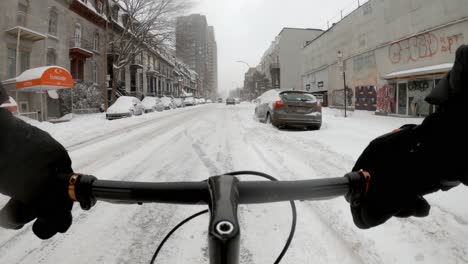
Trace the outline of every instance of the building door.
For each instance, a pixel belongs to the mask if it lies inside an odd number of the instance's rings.
[[[402,115],[408,115],[408,91],[407,82],[400,82],[402,83],[398,83],[397,94],[397,114]]]

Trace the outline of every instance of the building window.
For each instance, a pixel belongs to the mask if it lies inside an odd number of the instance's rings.
[[[26,101],[21,101],[19,102],[20,108],[20,112],[25,113],[29,112],[29,103]]]
[[[119,7],[116,3],[112,8],[112,18],[116,21],[118,21],[118,16],[120,7],[119,9]]]
[[[49,66],[58,64],[56,62],[56,53],[54,49],[53,48],[49,48],[47,52],[47,65]]]
[[[8,59],[7,57],[8,73],[8,78],[12,78],[16,77],[16,51],[13,49],[8,49],[8,55],[7,53]]]
[[[57,27],[58,15],[57,11],[55,7],[51,7],[50,9],[49,16],[49,22],[48,33],[55,36],[57,35]]]
[[[82,29],[81,24],[77,23],[75,25],[74,42],[74,47],[81,47],[81,43]]]
[[[102,14],[103,12],[103,2],[98,0],[96,3],[96,9],[99,14]]]
[[[16,72],[16,50],[14,49],[8,49],[7,59],[8,69],[8,78],[12,78],[16,77],[17,73]],[[20,52],[19,54],[20,58],[18,59],[20,59],[19,64],[20,62],[20,73],[25,71],[30,68],[30,52]]]
[[[98,82],[98,68],[97,63],[96,61],[92,61],[92,77],[93,83],[97,84]]]
[[[99,33],[96,32],[94,35],[93,42],[93,49],[94,51],[98,51],[99,49]]]
[[[25,27],[27,23],[27,16],[29,5],[29,1],[27,0],[19,0],[18,4],[17,17],[17,25]]]

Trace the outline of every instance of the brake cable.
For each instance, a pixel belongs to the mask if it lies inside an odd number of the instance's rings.
[[[290,201],[292,216],[292,222],[290,232],[288,236],[287,240],[282,250],[276,259],[274,264],[279,264],[282,259],[288,250],[294,236],[296,227],[297,219],[297,212],[296,207],[294,201]],[[210,211],[207,208],[206,210],[201,211],[190,216],[182,221],[177,225],[166,235],[157,248],[152,257],[150,264],[154,264],[157,257],[163,246],[174,232],[182,226],[191,220]],[[229,176],[246,175],[252,175],[262,177],[270,180],[271,181],[277,181],[279,180],[270,175],[264,173],[253,171],[235,171],[237,172],[232,172],[224,174]]]

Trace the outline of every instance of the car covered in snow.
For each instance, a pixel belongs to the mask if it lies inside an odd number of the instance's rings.
[[[127,96],[120,96],[116,101],[116,102],[109,107],[106,112],[106,118],[109,120],[116,119],[133,116],[134,115],[142,115],[144,111],[144,108],[139,99],[135,97]]]
[[[15,115],[19,114],[18,113],[18,106],[15,100],[11,97],[9,97],[9,99],[1,104],[0,107],[8,110]]]
[[[174,105],[178,108],[182,107],[184,106],[183,101],[183,99],[181,98],[174,98],[173,101]]]
[[[322,122],[322,108],[320,103],[314,95],[308,92],[302,91],[286,90],[272,89],[261,95],[257,100],[257,105],[255,109],[255,116],[259,121],[269,123],[277,127],[287,127],[285,126],[304,127],[310,129],[320,129]]]
[[[145,114],[146,113],[153,112],[156,110],[156,105],[157,101],[156,100],[157,98],[149,96],[146,96],[142,101],[141,103],[144,109]]]
[[[168,110],[176,108],[176,107],[172,98],[164,96],[160,98],[161,102],[163,103],[165,111],[166,110]]]
[[[240,102],[240,98],[236,98],[238,97],[234,98],[235,102],[235,104],[240,104],[241,100]]]
[[[186,97],[184,100],[184,106],[192,106],[196,104],[194,97]]]
[[[212,103],[212,100],[211,99],[207,99],[206,102],[207,103]]]

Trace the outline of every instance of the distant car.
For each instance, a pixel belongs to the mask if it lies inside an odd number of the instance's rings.
[[[178,108],[185,106],[183,104],[183,99],[181,98],[174,98],[173,101],[174,105]]]
[[[168,97],[164,97],[166,96],[160,98],[160,99],[164,106],[164,109],[167,110],[173,109],[177,107],[175,105],[172,98]]]
[[[320,129],[322,122],[322,114],[321,105],[315,96],[308,92],[287,90],[288,91],[281,91],[277,89],[273,89],[266,92],[257,99],[257,105],[255,109],[255,116],[262,122],[270,123],[276,127],[295,126],[304,127],[310,129]]]
[[[147,113],[156,111],[156,107],[159,100],[156,99],[159,99],[154,97],[148,96],[146,96],[141,103],[144,109],[144,112]]]
[[[205,98],[201,98],[199,99],[201,104],[205,104],[206,102]]]
[[[222,98],[218,98],[217,101],[218,103],[222,103],[223,101],[223,99]]]
[[[240,102],[241,102],[239,98],[234,98],[236,104],[240,104]]]
[[[191,106],[195,105],[195,99],[192,97],[186,97],[184,100],[184,105],[187,106]]]
[[[230,97],[226,99],[226,105],[231,105],[229,104],[235,105],[236,103],[234,98]]]
[[[211,99],[207,99],[206,102],[207,103],[212,103],[212,100]]]
[[[1,104],[0,106],[1,108],[5,108],[10,111],[13,115],[17,115],[18,113],[18,106],[15,100],[11,97],[9,97],[9,99]]]
[[[142,115],[144,111],[144,109],[139,99],[129,96],[120,96],[116,101],[116,102],[109,107],[106,112],[106,118],[109,120],[116,119],[133,116],[134,115]]]

